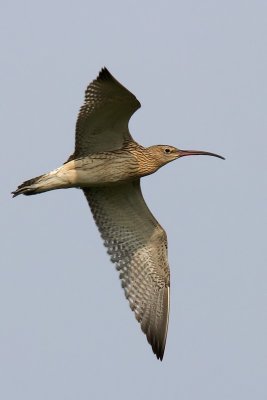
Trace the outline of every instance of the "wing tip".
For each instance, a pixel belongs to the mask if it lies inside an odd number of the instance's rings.
[[[97,80],[104,81],[110,80],[111,79],[115,79],[106,67],[104,66],[100,71],[97,77]]]
[[[165,349],[168,330],[169,316],[170,291],[169,286],[166,286],[164,290],[163,297],[163,308],[165,312],[161,321],[160,325],[156,324],[151,319],[141,322],[140,320],[142,332],[146,335],[148,343],[150,344],[153,352],[160,361],[162,361],[164,356]]]
[[[162,361],[164,355],[167,337],[169,321],[170,298],[170,287],[166,285],[164,292],[163,299],[164,303],[163,308],[165,310],[163,323],[162,325],[163,329],[160,334],[158,340],[154,340],[154,343],[151,343],[151,344],[153,351],[156,355],[159,360]]]
[[[149,342],[152,348],[152,350],[156,356],[158,360],[163,361],[164,353],[165,353],[166,339],[166,334],[165,337],[159,341],[160,340],[154,340],[157,338],[155,338],[151,340],[148,339]]]
[[[100,71],[97,77],[93,82],[97,83],[104,82],[111,82],[114,84],[115,84],[124,90],[127,91],[130,96],[132,96],[133,100],[134,101],[136,110],[141,107],[141,104],[134,94],[132,93],[123,85],[111,74],[107,68],[107,67],[104,66]]]
[[[155,348],[151,343],[152,349],[158,360],[160,360],[162,363],[163,359],[165,350],[165,343],[164,343],[160,346],[158,342],[158,344]]]

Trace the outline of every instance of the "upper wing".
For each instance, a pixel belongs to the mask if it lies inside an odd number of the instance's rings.
[[[170,277],[167,256],[167,238],[165,232],[150,212],[142,196],[140,182],[136,181],[115,186],[83,189],[92,211],[96,223],[110,255],[120,273],[120,277],[123,289],[132,309],[156,355],[162,360],[164,352],[168,326]]]
[[[85,156],[91,153],[114,150],[122,147],[125,140],[131,139],[128,127],[129,120],[133,113],[141,106],[136,97],[117,81],[109,72],[106,68],[103,68],[96,79],[90,83],[86,90],[84,103],[80,110],[76,125],[76,133],[75,152],[72,158],[76,158]]]

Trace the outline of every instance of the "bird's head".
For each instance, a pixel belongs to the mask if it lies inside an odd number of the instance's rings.
[[[167,145],[155,145],[157,146],[152,146],[148,148],[150,154],[154,159],[158,165],[158,168],[172,161],[185,156],[198,155],[205,155],[217,157],[223,159],[225,158],[215,153],[213,153],[204,151],[194,150],[183,150]]]

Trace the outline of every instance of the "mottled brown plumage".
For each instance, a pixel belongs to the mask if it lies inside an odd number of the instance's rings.
[[[51,172],[24,182],[13,193],[13,197],[21,194],[30,195],[56,189],[75,187],[82,189],[86,197],[103,240],[111,259],[116,265],[126,297],[152,348],[157,357],[162,360],[164,353],[168,326],[169,310],[170,276],[167,254],[167,237],[165,232],[151,213],[142,196],[140,185],[140,177],[153,173],[167,163],[183,156],[201,154],[224,158],[216,154],[200,151],[184,151],[171,146],[160,145],[144,148],[133,140],[128,129],[129,120],[134,112],[141,106],[136,97],[120,84],[104,67],[96,80],[89,85],[85,93],[85,101],[80,110],[76,126],[75,152],[62,166]]]

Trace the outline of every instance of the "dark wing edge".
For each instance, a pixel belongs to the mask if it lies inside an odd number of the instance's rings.
[[[159,322],[155,321],[152,324],[150,321],[150,326],[145,324],[143,320],[141,323],[141,328],[143,332],[147,337],[148,342],[151,346],[154,353],[158,359],[163,360],[164,353],[165,349],[168,330],[169,319],[170,301],[170,286],[166,286],[159,291],[158,298],[158,309],[162,308],[162,316]]]
[[[127,92],[128,96],[131,96],[132,98],[133,103],[135,103],[135,105],[136,109],[132,112],[134,112],[141,107],[141,104],[134,94],[132,93],[115,78],[109,71],[106,67],[103,67],[100,71],[96,79],[92,81],[92,84],[94,84],[102,82],[108,82],[112,83],[122,90],[123,91]],[[87,89],[89,88],[90,84],[89,84]]]

